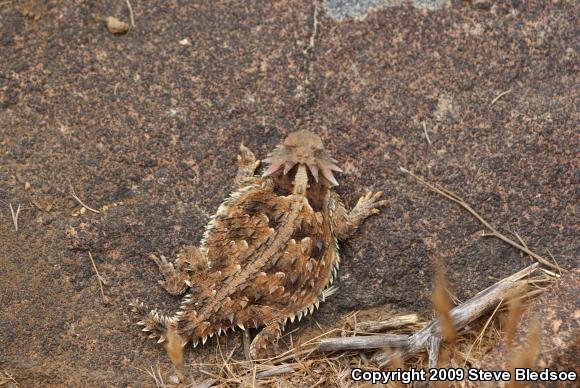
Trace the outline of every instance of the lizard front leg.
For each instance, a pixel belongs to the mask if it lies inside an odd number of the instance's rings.
[[[234,184],[236,188],[243,186],[247,182],[248,178],[254,177],[256,169],[260,166],[260,161],[256,159],[254,153],[242,144],[241,144],[239,149],[239,153],[237,157],[238,170],[236,176],[234,180]]]
[[[380,213],[379,212],[378,208],[387,204],[387,201],[383,200],[379,200],[383,193],[381,191],[374,193],[370,191],[365,195],[360,197],[356,205],[352,210],[348,211],[337,194],[332,192],[330,199],[332,205],[333,204],[335,209],[331,216],[334,223],[334,228],[335,236],[340,240],[344,240],[350,237],[363,221],[371,215]]]

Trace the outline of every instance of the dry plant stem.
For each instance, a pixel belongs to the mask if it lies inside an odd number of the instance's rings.
[[[153,378],[155,382],[157,387],[165,387],[166,385],[163,379],[163,377],[160,370],[158,366],[157,371],[155,371],[152,365],[150,368],[151,371],[148,370],[147,373]]]
[[[432,145],[432,143],[428,134],[425,121],[423,121],[422,124],[423,129],[425,137],[429,145]]]
[[[135,23],[133,11],[131,4],[129,0],[126,0],[126,2],[129,12],[131,27],[134,28],[135,28]]]
[[[464,369],[466,365],[470,355],[474,347],[478,342],[480,343],[487,328],[492,321],[503,302],[503,298],[497,305],[487,321],[486,322],[478,336],[469,348],[463,365]],[[511,300],[516,300],[515,298]]]
[[[267,361],[278,364],[288,360],[294,360],[298,357],[307,358],[313,353],[317,350],[318,344],[319,339],[334,332],[342,331],[338,328],[334,328],[327,332],[321,334],[309,340],[304,343],[302,343],[300,347],[295,347],[284,352],[274,357],[266,359]]]
[[[345,350],[367,350],[387,347],[400,348],[407,345],[409,336],[405,335],[386,334],[384,335],[360,336],[327,338],[321,340],[318,346],[318,350],[323,352]]]
[[[500,98],[510,93],[513,89],[509,89],[509,90],[503,92],[498,95],[491,101],[491,105],[495,104]]]
[[[294,367],[290,365],[279,365],[263,371],[259,372],[256,374],[256,378],[259,379],[267,378],[284,374],[293,373],[294,371]]]
[[[16,232],[18,232],[18,217],[21,210],[21,207],[19,203],[15,212],[14,210],[11,203],[9,205],[9,209],[10,209],[13,222],[15,229]]]
[[[456,330],[462,328],[469,323],[495,308],[502,300],[507,299],[512,296],[514,292],[524,284],[520,281],[534,272],[537,268],[539,264],[535,263],[487,288],[462,304],[453,308],[450,312]],[[441,337],[441,323],[440,319],[435,319],[418,332],[408,337],[407,343],[400,356],[404,360],[408,359],[411,355],[427,349],[432,337]],[[392,355],[385,352],[379,352],[374,356],[374,360],[378,362],[381,367],[385,366],[392,360]],[[396,348],[395,344],[386,345],[391,348]]]
[[[491,235],[503,241],[527,254],[543,265],[553,269],[558,270],[558,266],[554,265],[544,258],[538,255],[527,248],[506,237],[498,231],[475,211],[471,207],[471,206],[460,197],[452,192],[444,188],[439,188],[429,183],[422,178],[402,167],[399,169],[404,173],[409,175],[435,192],[460,205],[470,213],[487,228],[491,231]]]
[[[88,210],[98,214],[101,212],[91,207],[90,207],[83,202],[76,194],[74,190],[71,185],[72,197],[82,206]]]
[[[296,352],[296,348],[291,349],[283,353],[276,357],[267,360],[273,363],[280,363],[289,360],[294,360],[298,357],[307,358],[318,349],[316,346],[311,346],[303,350],[297,351]],[[306,346],[302,345],[302,349]]]
[[[562,274],[562,270],[559,266],[555,259],[551,254],[549,250],[547,250],[551,258],[554,263],[555,268],[559,271],[560,275]],[[529,248],[525,242],[519,235],[516,231],[513,232],[516,237],[517,237],[521,244],[523,246],[527,249],[529,249]],[[546,272],[547,271],[546,269],[542,269],[542,271]],[[555,276],[555,277],[559,275],[556,275],[552,272]]]
[[[315,46],[316,40],[316,38],[318,34],[318,23],[319,25],[318,16],[319,9],[318,11],[318,7],[315,3],[314,9],[313,20],[313,32],[311,36],[310,35],[310,40],[308,48],[308,50],[313,50]]]
[[[559,275],[554,274],[554,276],[560,277],[562,274],[561,268],[553,255],[550,251],[549,249],[546,249],[551,258],[555,264],[558,268]]]
[[[94,270],[97,276],[98,281],[102,298],[105,304],[107,304],[108,300],[104,293],[103,284],[103,282],[100,274],[99,273],[92,256],[91,252],[89,250],[88,254]]]
[[[247,361],[251,361],[250,350],[251,341],[249,332],[247,331],[243,331],[242,335],[243,343],[244,354],[245,358]]]
[[[218,349],[220,356],[222,360],[222,371],[220,371],[220,374],[222,374],[224,368],[226,369],[230,376],[235,376],[235,375],[230,366],[229,363],[234,353],[237,349],[236,345],[231,351],[227,358],[224,358],[221,348],[221,346],[218,337],[217,341]]]
[[[14,378],[8,371],[4,370],[3,372],[6,377],[9,380],[0,379],[0,386],[3,386],[2,383],[10,381],[13,386],[16,387],[20,387],[20,386],[16,380]]]
[[[199,384],[194,386],[197,388],[209,388],[213,386],[218,383],[218,380],[217,380],[213,378],[208,378]]]
[[[357,331],[368,332],[378,332],[395,329],[415,324],[417,323],[419,319],[417,314],[410,314],[392,318],[385,321],[374,321],[358,323],[356,327]]]

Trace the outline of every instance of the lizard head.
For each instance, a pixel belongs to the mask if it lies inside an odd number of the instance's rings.
[[[321,138],[316,134],[305,130],[301,130],[289,134],[286,138],[264,161],[269,165],[262,176],[269,176],[274,174],[283,168],[282,173],[284,175],[288,174],[296,165],[307,167],[316,183],[324,179],[331,186],[337,186],[338,182],[333,175],[333,171],[343,172],[336,164],[338,162],[330,156],[328,152],[324,149]]]

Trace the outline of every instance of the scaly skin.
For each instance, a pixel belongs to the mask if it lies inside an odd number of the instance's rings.
[[[337,183],[331,171],[341,171],[323,148],[319,137],[304,130],[290,135],[266,160],[270,164],[263,177],[255,175],[259,163],[251,151],[242,145],[238,159],[238,171],[234,182],[235,190],[222,204],[210,221],[199,247],[187,247],[173,265],[163,257],[152,256],[164,278],[160,283],[173,295],[180,295],[187,291],[177,312],[170,317],[154,310],[150,311],[141,303],[133,302],[133,308],[145,332],[165,343],[170,357],[179,368],[183,361],[182,348],[190,341],[196,346],[200,342],[205,343],[208,337],[236,328],[263,328],[253,341],[250,350],[252,358],[258,357],[271,344],[277,340],[287,320],[299,319],[313,311],[332,291],[329,287],[335,278],[339,263],[338,240],[347,239],[367,217],[378,212],[378,207],[385,205],[385,201],[379,199],[382,193],[368,193],[360,198],[354,209],[348,211],[332,187]]]

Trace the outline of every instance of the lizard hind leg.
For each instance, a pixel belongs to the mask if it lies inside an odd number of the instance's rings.
[[[252,342],[250,346],[250,357],[255,360],[263,355],[267,351],[268,347],[273,346],[276,341],[280,338],[282,325],[282,321],[276,320],[269,323],[258,333]]]
[[[171,295],[181,295],[191,286],[190,277],[190,272],[194,272],[207,270],[208,266],[207,258],[203,254],[197,247],[191,246],[186,246],[183,250],[183,252],[179,254],[175,264],[169,261],[163,256],[158,257],[152,254],[149,256],[157,265],[165,280],[158,281]]]
[[[136,299],[130,303],[131,309],[136,320],[138,320],[137,325],[143,326],[142,331],[149,334],[149,338],[153,339],[158,338],[158,343],[163,343],[166,339],[167,329],[173,320],[173,319],[155,309],[151,310],[142,302]]]
[[[150,258],[156,263],[164,279],[158,282],[172,295],[182,295],[188,288],[189,275],[186,271],[181,269],[179,265],[175,266],[162,255],[159,258],[151,253]]]
[[[142,301],[134,300],[130,303],[134,316],[139,320],[138,325],[143,326],[142,332],[149,333],[149,338],[158,338],[158,343],[163,343],[168,356],[174,366],[179,379],[183,381],[183,362],[184,346],[188,343],[187,339],[180,335],[176,329],[176,319],[170,317],[155,310],[149,310]]]

